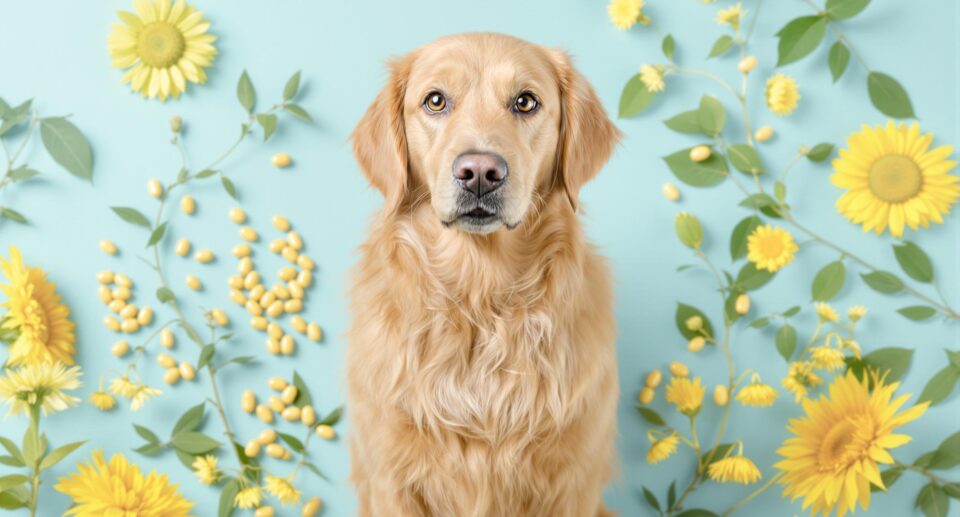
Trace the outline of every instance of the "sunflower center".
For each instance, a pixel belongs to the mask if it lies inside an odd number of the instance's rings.
[[[900,203],[910,199],[920,191],[922,184],[922,173],[916,162],[906,156],[893,154],[881,157],[872,164],[868,173],[868,181],[870,190],[881,200],[891,203]]]
[[[784,241],[776,236],[769,236],[759,240],[758,245],[760,253],[766,257],[771,258],[777,258],[784,252],[785,248]]]
[[[875,420],[865,415],[847,417],[833,426],[824,438],[820,446],[818,460],[821,471],[840,471],[858,462],[866,453],[876,429]]]
[[[48,343],[50,331],[46,312],[37,299],[31,299],[24,309],[25,316],[23,324],[21,328],[21,335],[27,335],[28,339],[37,341],[45,345]]]
[[[150,23],[144,26],[139,35],[137,45],[137,51],[143,63],[149,66],[159,68],[165,68],[174,64],[182,57],[185,47],[185,40],[181,31],[169,22],[160,21]]]

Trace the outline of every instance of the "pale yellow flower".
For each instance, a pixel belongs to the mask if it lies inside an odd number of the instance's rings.
[[[132,411],[137,411],[141,409],[147,400],[151,397],[159,396],[163,391],[153,388],[141,383],[134,383],[128,377],[124,376],[112,380],[110,386],[110,391],[114,394],[129,399],[131,403],[130,407]]]
[[[859,321],[861,319],[865,316],[867,312],[867,308],[862,305],[857,305],[849,308],[847,314],[849,319],[853,322]]]
[[[765,225],[756,228],[748,237],[747,244],[748,250],[747,259],[755,265],[757,269],[763,269],[775,273],[794,260],[795,253],[799,249],[792,236],[789,232],[782,228]]]
[[[815,308],[819,318],[823,322],[839,322],[839,316],[835,309],[832,306],[825,302],[816,302]]]
[[[690,416],[695,415],[700,409],[705,390],[699,377],[691,381],[688,377],[672,377],[671,381],[666,390],[666,400],[675,405],[680,412]]]
[[[90,403],[99,410],[104,411],[108,411],[114,408],[116,404],[116,399],[108,392],[100,390],[92,393],[89,398]]]
[[[300,491],[296,489],[288,479],[271,476],[267,476],[265,480],[265,490],[279,500],[282,505],[294,504],[300,501],[301,495]]]
[[[774,113],[778,115],[788,115],[796,109],[800,97],[796,81],[792,77],[779,73],[768,79],[766,87],[766,100],[768,108]]]
[[[243,489],[238,492],[234,499],[234,503],[237,508],[244,509],[251,509],[260,506],[262,498],[262,489],[258,486],[251,486]]]
[[[196,456],[192,465],[194,472],[200,483],[207,485],[211,485],[217,482],[221,477],[221,473],[217,465],[217,458],[212,455],[206,455],[204,456]]]
[[[845,367],[844,356],[840,350],[829,346],[818,346],[810,349],[810,358],[816,368],[823,369],[833,372]]]
[[[790,363],[787,376],[782,381],[783,386],[795,395],[795,399],[798,403],[805,398],[809,390],[823,383],[822,379],[814,372],[814,365],[809,362],[802,361]]]
[[[659,92],[665,89],[664,77],[659,67],[644,64],[640,70],[640,76],[641,80],[649,91],[654,92]]]
[[[9,414],[30,414],[32,408],[39,408],[45,414],[64,410],[79,403],[81,400],[64,392],[80,387],[79,377],[81,373],[79,366],[67,366],[59,362],[45,363],[29,364],[13,369],[5,370],[6,375],[0,378],[0,400],[10,406]]]
[[[738,389],[736,399],[745,406],[766,407],[772,406],[778,397],[778,392],[772,387],[758,380]]]
[[[648,438],[652,443],[646,455],[646,460],[651,464],[657,464],[667,459],[675,453],[680,439],[674,434],[671,434],[659,439],[655,439],[648,434]]]
[[[642,11],[644,4],[644,0],[611,0],[607,8],[610,19],[617,28],[621,30],[627,30],[634,26],[638,22],[644,25],[649,25],[650,20]]]
[[[761,479],[762,475],[760,471],[750,459],[740,454],[727,457],[716,461],[710,464],[708,470],[708,475],[715,481],[722,483],[730,483],[751,484],[756,482]]]
[[[730,25],[735,31],[739,29],[741,20],[745,12],[742,8],[742,5],[740,2],[726,9],[722,9],[717,13],[716,22],[721,25],[726,24]]]

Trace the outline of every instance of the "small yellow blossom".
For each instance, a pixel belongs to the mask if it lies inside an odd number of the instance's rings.
[[[767,384],[763,383],[756,379],[749,384],[739,389],[737,393],[736,398],[740,403],[746,406],[763,407],[768,407],[773,405],[778,395],[777,391]]]
[[[116,404],[115,398],[108,392],[100,390],[92,393],[89,398],[90,403],[99,410],[104,411],[108,411],[114,408]]]
[[[114,378],[110,385],[110,391],[114,394],[131,400],[131,411],[137,411],[141,409],[148,398],[162,395],[162,391],[148,386],[144,384],[132,382],[127,376]]]
[[[645,64],[640,68],[640,76],[641,80],[649,91],[654,92],[660,92],[665,89],[664,76],[659,67]]]
[[[651,446],[646,455],[646,460],[651,464],[657,464],[667,459],[674,454],[677,450],[679,439],[676,434],[671,434],[659,439],[655,439],[648,433],[648,438],[651,442]]]
[[[838,349],[828,346],[819,346],[810,349],[810,357],[815,367],[821,369],[833,372],[842,368],[845,366],[844,357],[843,353]]]
[[[634,26],[638,22],[642,25],[649,25],[650,20],[642,11],[644,4],[644,0],[611,0],[607,8],[610,19],[617,28],[621,30],[627,30]]]
[[[774,113],[778,115],[788,115],[796,109],[800,97],[797,83],[792,77],[779,73],[768,79],[766,87],[766,100],[768,108]]]
[[[805,398],[810,388],[813,388],[823,383],[822,379],[813,371],[814,367],[813,363],[800,361],[791,363],[786,377],[782,381],[783,386],[795,395],[795,399],[798,403]]]
[[[680,412],[689,416],[695,415],[700,409],[704,395],[705,389],[699,377],[692,380],[688,377],[673,377],[666,390],[666,400],[675,405]]]
[[[212,455],[206,455],[204,456],[196,456],[192,465],[194,472],[200,483],[207,485],[211,485],[217,482],[221,478],[221,473],[217,465],[217,458]]]
[[[735,31],[739,30],[740,22],[745,12],[742,8],[742,5],[740,2],[726,9],[720,10],[717,15],[716,23],[721,24],[729,24]]]
[[[848,311],[848,318],[853,322],[857,322],[865,316],[867,312],[867,308],[862,305],[857,305],[849,308]]]
[[[738,454],[711,463],[708,469],[708,473],[711,479],[723,483],[730,483],[751,484],[761,479],[762,474],[753,462],[742,454]]]
[[[258,486],[250,486],[239,491],[234,499],[234,503],[237,508],[244,509],[251,509],[260,506],[262,498],[262,489]]]
[[[81,400],[64,392],[78,388],[81,384],[79,380],[81,373],[79,366],[68,366],[58,361],[24,365],[18,368],[5,370],[6,375],[0,378],[0,401],[10,405],[9,414],[29,414],[32,408],[42,409],[44,414],[62,411],[78,404]]]
[[[818,316],[822,322],[839,322],[839,316],[835,309],[826,302],[816,302],[815,307]]]
[[[782,228],[765,225],[757,228],[748,236],[747,243],[748,252],[747,259],[754,264],[757,269],[764,269],[771,272],[776,272],[793,261],[795,252],[799,249],[792,236],[789,232]]]
[[[269,493],[274,496],[285,506],[289,504],[294,504],[300,501],[301,495],[300,491],[296,489],[288,479],[271,476],[267,476],[265,480],[265,490]]]

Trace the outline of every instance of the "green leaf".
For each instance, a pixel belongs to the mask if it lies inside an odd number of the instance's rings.
[[[945,470],[951,469],[960,464],[960,432],[955,432],[940,443],[933,458],[928,467],[929,468]]]
[[[941,485],[945,493],[950,497],[956,499],[960,499],[960,482],[955,482],[949,484]]]
[[[24,215],[17,211],[9,208],[4,207],[0,207],[0,218],[8,219],[21,224],[26,224],[27,220]]]
[[[205,413],[205,403],[201,403],[189,409],[183,413],[175,424],[170,436],[176,437],[179,433],[196,431],[200,426],[203,420]]]
[[[19,167],[10,171],[9,178],[14,181],[23,181],[31,179],[39,174],[39,172],[26,166],[27,165],[23,165]]]
[[[770,322],[770,317],[762,317],[755,320],[748,325],[752,328],[758,329],[766,327]]]
[[[939,485],[932,482],[922,488],[918,494],[915,505],[921,509],[926,517],[947,517],[950,503],[949,498]]]
[[[725,111],[721,103],[716,97],[709,95],[704,95],[700,101],[698,112],[698,118],[700,126],[703,132],[709,136],[717,136],[723,131],[726,121],[726,116]]]
[[[0,476],[0,491],[5,491],[23,484],[30,482],[30,477],[20,474],[10,474],[8,475]]]
[[[137,424],[133,424],[136,433],[148,442],[152,444],[156,444],[160,443],[160,439],[156,434],[146,427]]]
[[[148,228],[152,227],[149,221],[142,213],[135,209],[130,207],[123,207],[115,206],[110,208],[123,220],[129,223]]]
[[[867,274],[860,274],[861,277],[867,285],[876,291],[886,294],[890,294],[899,292],[903,290],[904,286],[901,280],[891,273],[877,270]]]
[[[821,162],[829,158],[833,153],[834,145],[830,143],[817,143],[806,155],[807,159],[813,162]]]
[[[656,92],[650,91],[642,81],[640,74],[636,74],[628,80],[623,89],[620,99],[618,116],[622,118],[635,116],[643,111],[648,107],[655,96]]]
[[[647,503],[652,507],[658,512],[661,512],[661,507],[655,495],[648,489],[644,486],[642,486],[642,491]]]
[[[191,431],[193,432],[182,432],[174,436],[172,440],[173,446],[179,451],[189,454],[201,454],[209,452],[219,447],[221,443],[206,435],[200,432]]]
[[[36,431],[36,427],[31,423],[25,432],[22,441],[22,446],[24,462],[29,466],[35,466],[44,453],[45,449],[43,441]]]
[[[56,117],[42,119],[40,125],[40,132],[43,143],[48,152],[54,160],[72,174],[92,182],[93,166],[93,157],[90,145],[83,133],[73,124],[65,118]]]
[[[667,34],[662,41],[661,48],[664,55],[668,60],[672,61],[674,56],[675,48],[675,41],[671,34]]]
[[[776,207],[778,202],[768,194],[764,193],[753,193],[748,196],[739,203],[739,206],[757,209],[765,207]]]
[[[52,451],[46,456],[42,460],[40,464],[40,470],[45,470],[55,465],[65,458],[65,457],[78,448],[86,443],[86,441],[78,441],[60,447]]]
[[[667,507],[672,508],[676,501],[676,481],[672,481],[670,485],[668,490],[667,501]]]
[[[746,144],[736,144],[728,146],[728,154],[732,165],[739,171],[749,174],[763,174],[764,168],[761,159],[755,148]]]
[[[216,368],[219,369],[223,367],[230,364],[246,364],[255,360],[257,358],[254,356],[239,356],[231,358]]]
[[[822,16],[816,15],[796,18],[787,23],[777,34],[779,38],[778,51],[778,61],[777,66],[783,66],[803,58],[818,47],[824,36],[827,25],[827,19]]]
[[[688,340],[694,337],[703,335],[699,332],[695,332],[688,329],[685,322],[691,317],[698,316],[702,319],[703,325],[702,330],[709,336],[714,336],[714,332],[713,327],[709,319],[702,311],[692,306],[682,303],[678,303],[675,315],[675,323],[681,335]]]
[[[670,129],[677,132],[687,134],[693,134],[704,133],[700,125],[699,118],[699,110],[690,110],[679,114],[671,118],[664,121],[664,124]]]
[[[935,308],[922,305],[915,305],[902,308],[897,310],[898,313],[911,320],[916,321],[922,321],[930,318],[936,315],[937,311]]]
[[[684,149],[663,158],[673,174],[681,181],[691,186],[706,187],[712,186],[722,182],[726,178],[728,171],[726,161],[720,153],[714,151],[708,159],[701,162],[693,162],[689,157],[690,149]]]
[[[318,423],[318,425],[325,425],[332,426],[338,423],[342,417],[343,411],[343,407],[339,406],[333,410],[322,419]]]
[[[284,110],[289,113],[295,117],[300,119],[306,122],[313,122],[313,118],[312,118],[307,111],[297,104],[293,103],[288,103],[283,106]]]
[[[779,203],[784,203],[787,195],[787,188],[785,184],[781,181],[776,181],[774,184],[774,193],[775,197]]]
[[[312,404],[312,398],[310,394],[309,389],[304,381],[294,369],[293,376],[293,383],[297,388],[298,394],[294,404],[299,407],[303,407]]]
[[[175,298],[173,292],[169,289],[165,287],[161,287],[157,289],[156,296],[160,303],[167,303],[173,301]]]
[[[789,324],[784,324],[777,332],[775,336],[775,344],[778,351],[783,358],[789,362],[794,354],[797,342],[797,333],[794,327]]]
[[[246,71],[244,70],[239,79],[237,86],[237,97],[240,103],[248,113],[252,113],[256,102],[256,95],[254,87]]]
[[[764,286],[773,278],[774,274],[764,269],[758,269],[752,262],[748,262],[739,270],[735,284],[745,291],[750,291],[758,289]]]
[[[293,99],[297,94],[299,90],[300,83],[301,77],[301,73],[298,69],[288,80],[285,85],[283,92],[283,97],[284,101],[288,101]]]
[[[886,490],[889,491],[889,489],[900,477],[904,471],[904,467],[894,466],[881,472],[881,479]],[[871,492],[883,491],[885,490],[875,485],[871,485]]]
[[[331,481],[328,477],[320,471],[318,467],[312,463],[308,461],[302,463],[306,467],[317,476],[327,481]]]
[[[240,484],[236,479],[232,479],[222,486],[218,507],[218,517],[231,517],[234,512],[234,500],[241,488]]]
[[[816,275],[811,286],[811,296],[814,301],[828,301],[835,297],[843,287],[845,283],[846,271],[843,262],[839,260],[828,264],[821,269]]]
[[[24,467],[25,465],[19,460],[11,456],[7,455],[2,455],[4,456],[0,456],[0,464],[9,466],[14,467]]]
[[[658,412],[650,408],[638,405],[637,404],[636,409],[645,421],[653,425],[660,426],[666,425],[665,420],[660,416]]]
[[[221,182],[224,189],[228,194],[232,198],[236,200],[238,198],[236,189],[233,183],[229,178],[225,176],[221,176]]]
[[[918,245],[911,241],[905,241],[900,245],[893,245],[893,249],[898,263],[906,274],[913,279],[920,282],[929,283],[933,281],[934,277],[933,267],[930,258]]]
[[[788,310],[780,314],[785,318],[794,316],[800,312],[801,308],[798,306],[793,306],[788,309]]]
[[[203,179],[208,178],[217,174],[218,172],[217,170],[211,169],[205,169],[197,173],[195,177],[198,179]]]
[[[894,118],[915,118],[911,101],[907,93],[897,80],[887,74],[873,71],[868,76],[868,91],[871,101],[878,110],[887,115]]]
[[[159,453],[163,450],[163,445],[158,443],[148,443],[134,449],[134,451],[138,453],[143,455],[150,456],[155,455]]]
[[[734,450],[735,444],[731,443],[724,443],[719,445],[715,448],[703,453],[701,457],[701,462],[705,468],[714,463],[728,456]]]
[[[676,515],[676,517],[718,517],[716,513],[703,509],[689,509],[691,510],[686,510]]]
[[[277,434],[279,438],[285,442],[294,452],[300,453],[304,453],[304,448],[303,444],[300,440],[293,436],[282,432],[278,432]]]
[[[881,374],[886,373],[888,381],[892,382],[901,379],[906,372],[910,365],[914,351],[911,349],[892,347],[878,349],[862,357],[863,363]]]
[[[850,50],[840,41],[838,41],[831,47],[828,58],[828,64],[834,83],[844,74],[850,59]]]
[[[10,510],[14,510],[27,507],[27,502],[28,496],[24,487],[20,490],[11,490],[3,492],[0,492],[0,508]]]
[[[264,142],[266,142],[275,131],[277,126],[277,116],[273,114],[257,114],[256,119],[264,131]]]
[[[735,261],[747,255],[747,246],[748,238],[761,224],[761,219],[754,215],[742,219],[734,228],[731,234],[729,247],[732,261]]]
[[[17,445],[11,440],[7,438],[0,436],[0,443],[7,452],[15,459],[21,464],[25,464],[24,458],[22,453]]]
[[[728,35],[723,35],[718,38],[714,43],[708,56],[708,58],[711,58],[719,56],[725,53],[733,46],[734,42],[733,38]]]
[[[167,226],[166,221],[157,227],[152,231],[147,244],[147,247],[153,246],[162,240],[165,234]]]
[[[826,13],[829,18],[836,20],[843,20],[855,16],[865,9],[871,0],[827,0],[826,5]]]
[[[197,369],[201,369],[207,366],[213,358],[215,353],[215,344],[206,344],[201,350],[198,360],[197,365]]]
[[[182,451],[178,449],[175,449],[175,452],[178,459],[186,468],[192,471],[193,467],[192,465],[196,458],[197,457],[193,454]]]
[[[960,378],[960,369],[948,365],[939,371],[929,380],[918,398],[918,403],[929,401],[931,405],[936,405],[943,401],[952,394]]]
[[[30,114],[29,111],[32,104],[32,100],[28,100],[13,108],[11,108],[4,103],[5,107],[3,117],[3,124],[0,124],[0,136],[1,136],[28,119]]]

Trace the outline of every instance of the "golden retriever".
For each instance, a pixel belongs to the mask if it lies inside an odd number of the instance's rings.
[[[357,125],[352,137],[355,156],[368,181],[386,197],[384,207],[372,225],[349,290],[352,323],[348,331],[347,372],[352,480],[356,485],[361,517],[606,516],[601,490],[614,469],[615,412],[618,394],[611,284],[607,264],[585,240],[577,214],[578,191],[607,161],[619,137],[596,94],[565,53],[503,35],[480,33],[445,37],[391,62],[389,81]]]

